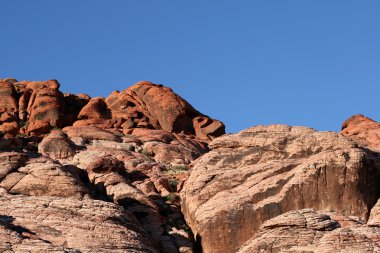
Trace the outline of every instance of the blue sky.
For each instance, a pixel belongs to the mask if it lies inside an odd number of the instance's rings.
[[[235,132],[253,125],[280,123],[309,126],[321,130],[339,130],[342,122],[353,114],[361,113],[380,121],[380,0],[354,1],[347,0],[321,1],[290,0],[286,1],[228,1],[220,0],[198,1],[163,1],[93,0],[0,1],[0,20],[1,35],[0,48],[0,77],[13,77],[19,80],[35,80],[56,79],[60,81],[62,90],[74,93],[86,93],[92,96],[106,96],[115,89],[122,90],[140,80],[147,80],[169,86],[203,113],[221,120],[226,124],[228,132]]]

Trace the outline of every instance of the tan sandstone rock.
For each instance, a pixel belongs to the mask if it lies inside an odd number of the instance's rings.
[[[265,221],[288,211],[309,208],[324,211],[331,211],[357,216],[364,220],[368,219],[370,210],[380,195],[377,185],[380,174],[380,159],[376,154],[361,148],[344,136],[331,132],[318,132],[310,128],[281,125],[253,127],[236,134],[219,137],[210,143],[211,151],[194,162],[189,179],[187,180],[181,193],[184,216],[203,247],[203,252],[235,252],[256,233]]]
[[[115,205],[111,203],[89,199],[85,200],[77,200],[68,198],[46,197],[42,197],[15,196],[4,194],[0,197],[0,235],[2,235],[0,242],[0,249],[12,252],[49,252],[49,250],[58,250],[53,252],[125,252],[138,253],[143,252],[150,253],[154,253],[158,252],[148,235],[141,228],[133,216]]]
[[[353,252],[357,253],[380,252],[380,247],[378,243],[380,238],[380,227],[376,226],[368,226],[357,220],[345,217],[332,213],[317,212],[311,209],[303,209],[296,211],[291,211],[264,222],[259,231],[247,242],[241,247],[238,253],[251,253],[260,252],[264,253],[277,252],[292,252],[296,253],[313,252],[327,253],[334,252]]]
[[[66,159],[70,158],[74,156],[76,152],[76,147],[74,143],[70,140],[67,137],[62,131],[58,130],[53,130],[50,134],[43,138],[43,140],[39,143],[38,148],[38,152],[50,158],[55,159]]]

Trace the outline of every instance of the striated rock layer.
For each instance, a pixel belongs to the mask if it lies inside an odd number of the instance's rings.
[[[380,196],[380,155],[358,147],[356,143],[343,136],[333,132],[318,132],[310,128],[281,125],[252,127],[239,133],[220,137],[210,143],[211,151],[195,161],[189,177],[181,193],[183,212],[186,220],[201,244],[204,252],[236,252],[248,240],[257,233],[265,221],[289,211],[311,208],[325,212],[336,212],[341,214],[357,216],[364,221],[368,220],[372,208]]]

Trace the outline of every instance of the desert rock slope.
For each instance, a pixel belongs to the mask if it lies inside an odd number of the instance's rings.
[[[207,253],[294,252],[380,252],[380,124],[361,115],[353,116],[343,124],[341,133],[317,131],[311,128],[282,125],[255,126],[234,134],[225,134],[224,124],[201,113],[167,87],[144,81],[137,83],[122,91],[115,91],[105,98],[78,94],[61,93],[59,81],[19,81],[9,78],[0,80],[0,252],[145,252],[152,253],[203,252]]]

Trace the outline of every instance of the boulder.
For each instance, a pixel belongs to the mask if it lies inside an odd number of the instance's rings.
[[[66,159],[71,158],[75,155],[76,151],[76,145],[70,140],[68,138],[62,131],[58,130],[53,130],[52,132],[45,137],[43,139],[39,144],[38,147],[38,152],[45,156],[46,156],[52,159]]]
[[[15,168],[15,166],[21,165],[22,161],[17,161],[17,164],[10,164],[7,170],[7,175],[0,180],[0,186],[12,194],[21,194],[35,196],[54,196],[75,198],[80,199],[87,195],[88,191],[84,186],[80,178],[80,172],[71,170],[53,162],[45,159],[38,159],[30,159],[24,167]]]
[[[380,157],[367,149],[359,148],[354,142],[343,136],[333,132],[318,132],[310,128],[281,125],[252,127],[237,134],[227,135],[217,138],[210,143],[211,150],[193,163],[190,175],[181,192],[182,210],[189,225],[201,244],[204,252],[235,252],[248,240],[257,233],[260,227],[265,221],[289,211],[310,208],[323,211],[332,211],[342,214],[357,216],[366,221],[372,208],[380,195],[380,189],[377,182],[380,178]]]
[[[30,124],[27,129],[27,133],[38,135],[46,133],[51,129],[55,127],[63,127],[65,124],[64,115],[64,105],[63,94],[59,91],[54,89],[44,88],[38,90],[34,90],[29,101],[28,108],[27,110],[29,114],[28,120]],[[46,127],[47,123],[51,128]]]

